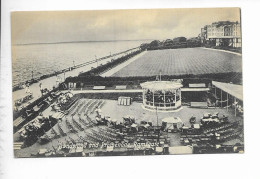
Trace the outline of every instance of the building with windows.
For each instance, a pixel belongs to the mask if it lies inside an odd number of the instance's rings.
[[[220,22],[215,22],[210,25],[207,25],[202,28],[201,27],[201,32],[200,36],[202,41],[204,42],[207,41],[216,46],[222,46],[237,47],[241,47],[241,24],[238,22],[222,21],[218,21]]]
[[[207,38],[207,26],[203,26],[205,27],[201,28],[201,32],[199,36],[201,40],[201,43],[205,43]]]

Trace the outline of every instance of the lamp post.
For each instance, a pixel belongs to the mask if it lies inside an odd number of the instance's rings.
[[[98,61],[96,56],[95,54],[95,58],[97,65],[98,68]]]
[[[158,135],[157,142],[159,142],[159,135],[160,131],[158,129],[159,129],[158,118],[157,106],[156,105],[156,109],[157,123],[157,128]]]
[[[33,78],[34,74],[33,69],[32,71],[32,81],[34,77]]]

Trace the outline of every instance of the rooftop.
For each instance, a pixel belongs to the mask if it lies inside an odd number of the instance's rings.
[[[225,83],[221,82],[212,81],[212,84],[218,88],[233,96],[242,101],[243,101],[243,86],[241,85],[233,84],[229,83]]]
[[[146,89],[157,90],[165,90],[178,89],[182,87],[183,85],[180,83],[175,82],[171,81],[149,81],[151,82],[146,82],[141,84],[141,87]]]

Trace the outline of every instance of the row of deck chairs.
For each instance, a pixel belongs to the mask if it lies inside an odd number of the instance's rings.
[[[71,133],[76,133],[77,131],[71,123],[66,119],[65,121],[67,126],[69,129]]]
[[[85,114],[85,111],[89,106],[92,102],[92,100],[89,101],[84,105],[82,107],[77,109],[77,111],[78,115],[83,114],[81,113]]]
[[[94,113],[96,108],[102,108],[104,106],[105,102],[106,101],[101,100],[99,101],[98,102],[98,103],[89,110],[90,114],[93,114]]]
[[[93,102],[93,100],[89,100],[91,101],[88,101],[86,105],[84,106],[80,112],[81,114],[84,113],[82,114],[87,114],[87,112],[89,107]]]
[[[230,128],[237,127],[237,126],[239,122],[233,122],[235,123],[230,123],[224,124],[218,127],[211,128],[205,129],[204,128],[203,133],[207,133],[218,132],[222,130],[229,129]]]
[[[83,103],[85,102],[79,100],[71,106],[68,110],[71,115],[71,121],[67,119],[66,118],[65,123],[71,133],[75,133],[76,135],[80,131],[84,131],[85,128],[88,128],[96,126],[96,121],[91,119],[85,112],[86,112],[86,110],[90,108],[92,110],[88,110],[88,112],[93,110],[94,112],[95,108],[95,107],[99,107],[103,105],[104,105],[104,101],[98,100],[90,100],[86,103]],[[109,129],[109,131],[105,131],[104,129],[100,128],[102,133],[100,135],[98,131],[95,132],[94,130],[92,131],[96,134],[101,136],[98,137],[103,137],[104,139],[109,140],[111,141],[117,139],[115,138],[116,134],[114,133],[114,129]],[[54,138],[58,138],[63,136],[67,136],[67,135],[62,128],[61,124],[59,123],[57,124],[58,130],[57,132],[52,126],[51,130],[51,134],[53,134],[53,136],[48,136],[49,141],[50,140]],[[80,136],[79,138],[77,139],[87,141],[93,141],[91,142],[97,141],[98,138],[89,137],[86,139]],[[73,117],[77,114],[78,114],[79,118],[77,119]],[[85,114],[85,115],[81,117],[81,114]],[[68,138],[70,138],[69,135]]]
[[[73,113],[74,113],[74,112],[76,108],[79,104],[80,101],[79,100],[77,101],[67,110],[66,115]]]
[[[94,125],[93,123],[89,121],[90,119],[89,120],[81,118],[80,116],[78,120],[78,121],[72,117],[72,124],[67,118],[65,122],[66,124],[66,125],[72,134],[73,133],[78,133],[78,131],[84,131],[84,127],[85,128],[93,127]],[[56,133],[59,134],[56,136],[65,136],[67,135],[64,131],[59,123],[58,122],[58,127],[60,134]]]
[[[114,135],[108,132],[99,130],[100,131],[97,131],[93,129],[92,128],[91,132],[100,139],[104,142],[110,142],[118,140],[117,135]]]
[[[70,114],[72,117],[76,115],[76,114],[81,115],[82,113],[86,115],[93,114],[95,110],[97,107],[100,108],[105,104],[105,101],[101,100],[89,100],[85,105],[83,101],[79,101],[73,105],[72,105],[70,109],[69,109],[67,114]]]
[[[100,139],[100,138],[93,134],[89,132],[85,132],[85,137],[89,140],[94,143],[98,143],[103,141]]]
[[[75,127],[81,131],[85,130],[84,129],[81,125],[82,124],[80,124],[73,118],[72,117],[72,121],[74,125],[75,126],[77,126]]]
[[[109,136],[114,137],[115,137],[119,134],[117,134],[117,130],[107,127],[104,128],[96,126],[98,127],[96,128],[100,131],[98,132],[104,133]]]
[[[91,119],[88,115],[86,115],[86,119],[87,119],[91,126],[93,126],[97,125],[97,122],[96,121]]]
[[[85,136],[85,138],[77,134],[78,138],[78,142],[81,142],[86,143],[84,142],[90,143],[94,141],[88,140]]]
[[[88,127],[93,126],[86,120],[85,120],[79,116],[79,121],[86,127]]]
[[[225,126],[219,127],[215,130],[210,130],[206,132],[208,133],[203,133],[195,135],[188,134],[186,135],[181,135],[181,142],[185,144],[186,145],[202,143],[218,143],[226,141],[231,139],[236,136],[238,136],[241,132],[240,128],[235,127],[231,125],[223,125]]]
[[[77,119],[72,118],[72,124],[67,118],[65,122],[67,126],[71,133],[77,133],[79,129],[79,131],[84,131],[84,128],[87,127],[91,127],[94,125],[92,124],[87,120],[85,120],[81,118],[79,118],[79,122],[77,121],[75,120]],[[51,131],[51,133],[54,134],[54,138],[58,138],[62,136],[67,136],[67,135],[62,128],[59,122],[57,125],[57,126],[59,130],[59,132],[55,131],[55,130],[52,126]]]
[[[60,136],[56,130],[52,127],[51,129],[51,133],[54,134],[54,139],[61,137]]]
[[[88,112],[87,110],[86,114],[90,114],[94,112],[93,111],[97,108],[96,107],[99,102],[100,101],[96,100],[90,104],[89,107]]]
[[[62,136],[66,136],[67,135],[63,130],[59,122],[57,125],[60,133]]]
[[[242,133],[240,131],[236,131],[238,132],[231,133],[221,136],[220,136],[219,140],[224,141],[229,140],[235,137],[240,135]]]
[[[84,103],[82,101],[75,107],[75,111],[74,109],[73,112],[70,114],[73,116],[77,114],[79,109],[82,107],[83,107]]]
[[[73,116],[77,114],[86,113],[86,109],[88,108],[96,102],[96,100],[94,101],[95,100],[92,100],[88,101],[85,105],[83,101],[79,101],[73,105],[71,107],[68,111],[68,114],[72,114],[70,115]]]

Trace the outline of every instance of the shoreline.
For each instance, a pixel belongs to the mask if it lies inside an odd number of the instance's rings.
[[[139,47],[137,47],[125,51],[114,54],[108,57],[103,57],[92,63],[88,62],[83,64],[77,65],[77,68],[72,69],[71,71],[67,71],[62,73],[57,73],[51,76],[36,81],[30,84],[29,89],[30,92],[32,92],[33,98],[23,103],[18,107],[18,111],[22,110],[21,109],[21,108],[25,108],[31,103],[32,103],[38,99],[42,96],[40,89],[40,82],[42,85],[42,89],[48,88],[46,89],[52,90],[55,85],[56,88],[58,83],[64,82],[67,77],[73,77],[77,76],[81,73],[87,72],[91,70],[92,68],[96,68],[97,66],[97,62],[109,63],[113,57],[114,59],[115,55],[117,59],[121,57],[124,53],[134,50]],[[15,101],[23,98],[29,94],[27,93],[26,92],[26,88],[22,88],[16,90],[12,92],[13,96],[13,108],[15,108]]]
[[[53,77],[57,76],[62,75],[67,72],[68,73],[69,73],[76,70],[77,69],[94,64],[98,62],[100,62],[107,59],[107,60],[111,60],[111,58],[118,58],[122,57],[119,55],[121,55],[130,51],[130,52],[139,48],[140,47],[135,47],[121,52],[106,56],[100,58],[95,60],[93,60],[83,63],[73,66],[63,69],[54,73],[42,75],[42,76],[34,78],[35,79],[30,79],[23,82],[21,82],[17,84],[13,84],[12,89],[13,92],[20,90],[23,90],[22,86],[28,83],[29,83],[30,86],[35,83],[37,83],[43,80]],[[105,62],[107,62],[106,60]]]

